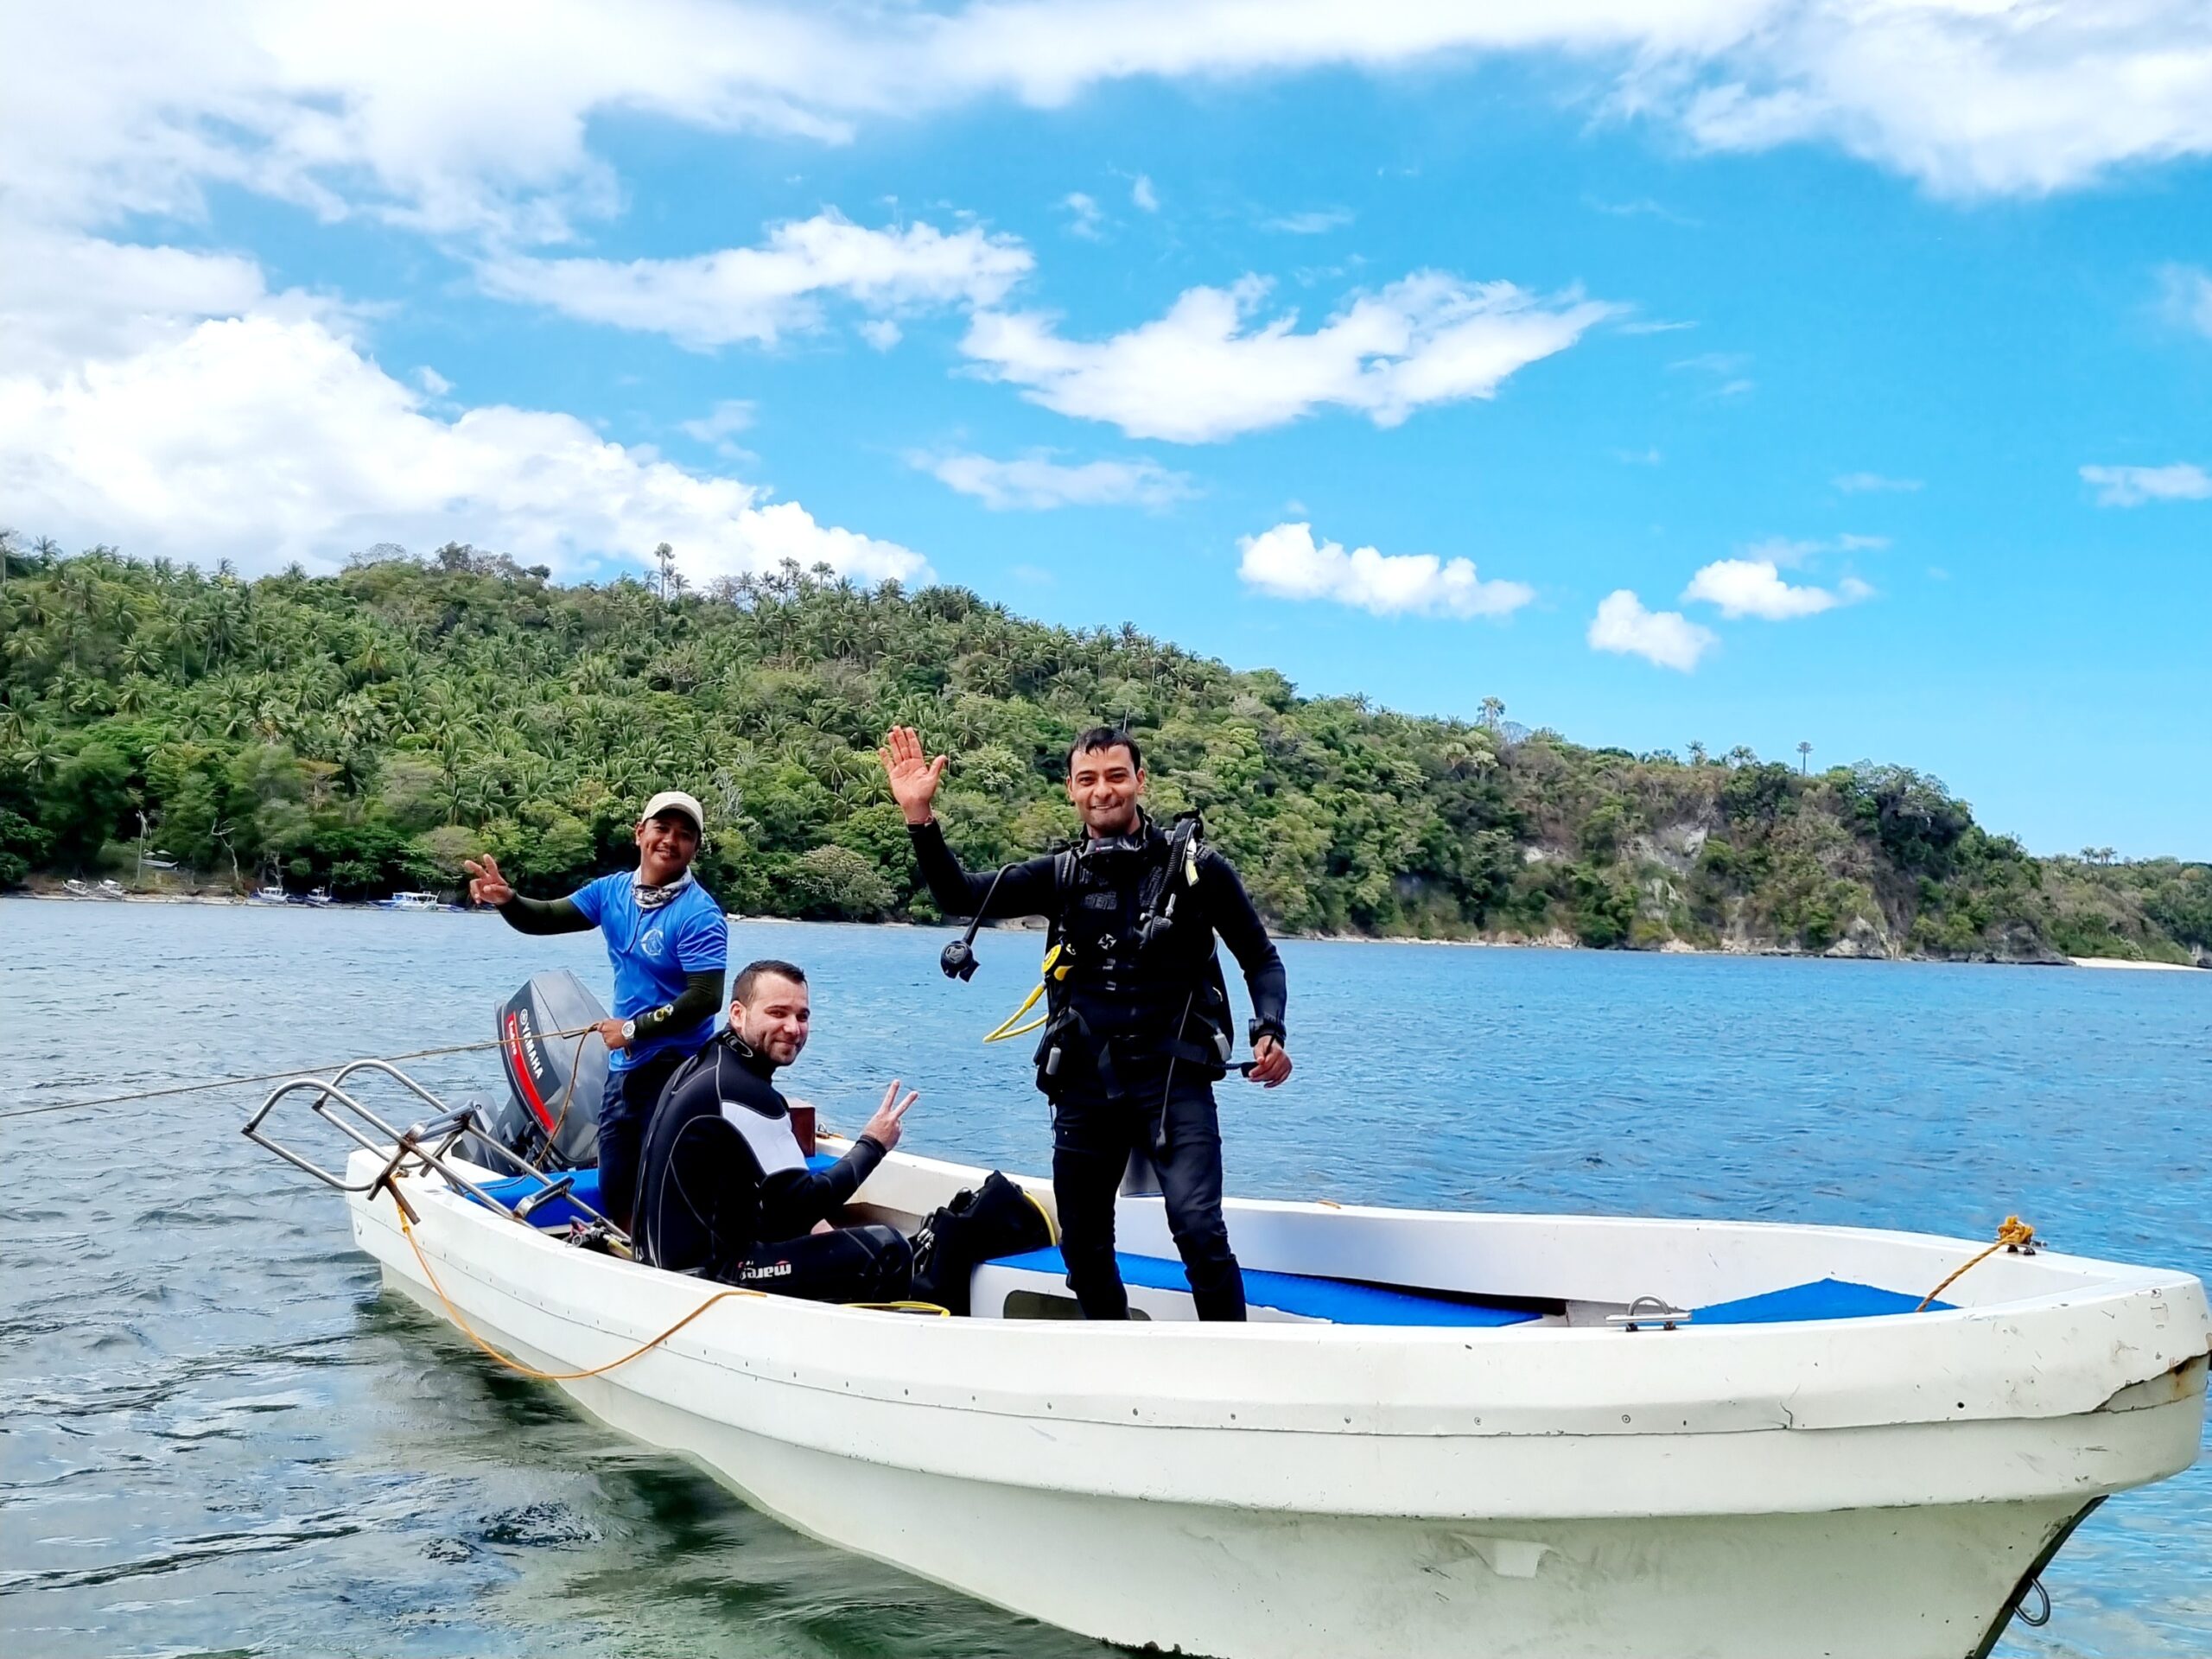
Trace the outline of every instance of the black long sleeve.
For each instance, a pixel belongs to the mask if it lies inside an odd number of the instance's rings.
[[[1203,913],[1243,969],[1253,1007],[1255,1035],[1274,1035],[1279,1042],[1285,1039],[1287,986],[1284,965],[1235,868],[1223,856],[1209,849],[1200,861],[1198,890]]]
[[[909,827],[918,868],[936,904],[947,916],[974,916],[982,912],[983,920],[1051,914],[1056,898],[1053,857],[1046,855],[1007,867],[994,893],[991,887],[997,873],[973,874],[966,870],[946,841],[939,824],[934,820]],[[988,911],[983,910],[987,893],[989,897]]]
[[[554,935],[588,931],[596,926],[569,898],[539,901],[518,894],[498,906],[498,913],[516,931],[531,936]]]
[[[760,1239],[766,1243],[803,1236],[845,1205],[886,1154],[873,1139],[856,1139],[846,1154],[828,1170],[791,1169],[773,1172],[762,1181],[760,1194]]]
[[[715,969],[687,973],[684,989],[673,1000],[635,1016],[634,1027],[638,1038],[647,1038],[666,1028],[684,1029],[714,1016],[721,1008],[724,976],[722,969]]]

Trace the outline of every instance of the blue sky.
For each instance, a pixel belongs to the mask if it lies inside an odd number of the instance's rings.
[[[241,5],[189,23],[149,10],[137,35],[45,22],[0,133],[0,227],[18,255],[0,281],[0,519],[23,532],[255,569],[458,537],[592,576],[669,539],[697,580],[795,556],[872,576],[937,576],[1068,626],[1135,624],[1198,651],[1411,711],[1470,715],[1484,696],[1585,742],[1900,761],[1933,772],[2034,849],[2212,856],[2212,743],[2205,719],[2212,543],[2212,24],[2189,5],[2001,10],[1915,0],[1873,14],[1791,0],[1470,8],[1116,4],[779,10],[672,1],[617,11],[397,9],[370,30]]]

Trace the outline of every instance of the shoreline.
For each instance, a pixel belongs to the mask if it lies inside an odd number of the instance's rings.
[[[1734,944],[1712,948],[1671,938],[1654,947],[1611,950],[1619,955],[1784,958],[1799,960],[2043,968],[2071,968],[2094,971],[2207,972],[2212,965],[2099,957],[2056,957],[2041,959],[1990,956],[1946,957],[1917,954],[1879,955],[1859,950],[1815,951],[1775,944]],[[135,893],[118,895],[77,894],[23,887],[0,898],[99,906],[115,904],[220,906],[248,909],[365,912],[382,909],[375,901],[340,901],[324,906],[283,905],[229,893]],[[1278,932],[1269,937],[1292,942],[1515,950],[1549,950],[1600,953],[1599,948],[1583,945],[1560,932],[1536,938],[1446,938],[1309,932]],[[785,925],[952,929],[954,923],[927,924],[900,917],[878,922],[807,922],[802,918],[727,914],[730,923],[760,922]],[[987,923],[985,931],[1037,931],[1021,923]],[[460,906],[436,913],[491,914],[480,907]]]

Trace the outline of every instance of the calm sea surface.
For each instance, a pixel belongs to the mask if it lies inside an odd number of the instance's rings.
[[[684,1463],[640,1450],[579,1416],[556,1391],[512,1379],[380,1285],[349,1243],[340,1198],[270,1160],[237,1134],[256,1090],[7,1122],[0,1221],[0,1647],[10,1655],[268,1653],[1033,1656],[1101,1650],[805,1540],[758,1516]],[[1980,1236],[2015,1210],[2067,1249],[2212,1273],[2212,976],[1294,943],[1288,946],[1296,1080],[1277,1094],[1228,1084],[1224,1117],[1233,1192],[1425,1205],[1861,1223]],[[494,1003],[539,968],[570,966],[606,995],[597,939],[528,940],[482,917],[22,901],[0,900],[0,1109],[484,1038]],[[983,1051],[975,1042],[1033,983],[1035,935],[986,934],[982,975],[963,988],[938,976],[934,931],[739,924],[733,957],[789,956],[814,976],[817,1036],[789,1083],[849,1128],[894,1073],[922,1090],[908,1144],[1019,1171],[1045,1167],[1046,1132],[1019,1044]],[[2212,1651],[2212,1463],[2176,1481],[2113,1500],[2083,1528],[2047,1579],[2057,1614],[2041,1634],[2014,1628],[2007,1655],[2202,1656]],[[497,1062],[487,1053],[423,1065],[433,1088],[493,1096]]]

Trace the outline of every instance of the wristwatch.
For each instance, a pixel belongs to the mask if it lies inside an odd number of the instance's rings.
[[[637,1023],[635,1018],[625,1020],[621,1027],[621,1034],[626,1042],[634,1039],[637,1034]]]

